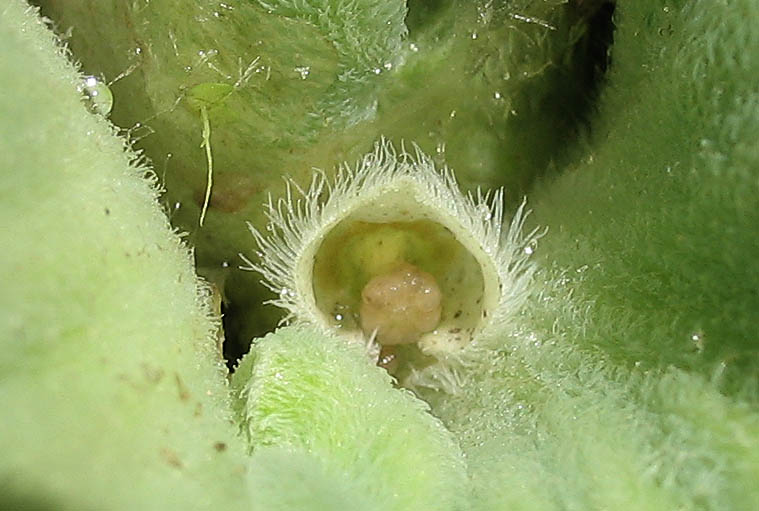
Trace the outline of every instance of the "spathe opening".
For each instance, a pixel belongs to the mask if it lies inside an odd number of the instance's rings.
[[[352,169],[343,166],[333,180],[317,173],[308,190],[292,184],[284,197],[267,205],[269,223],[263,232],[250,227],[258,248],[255,261],[239,254],[248,265],[242,268],[260,273],[264,284],[277,296],[269,302],[287,312],[285,320],[308,324],[344,342],[357,342],[366,346],[369,357],[392,371],[403,386],[405,373],[421,383],[420,372],[431,366],[432,371],[460,363],[474,343],[488,342],[516,311],[523,300],[533,267],[527,262],[538,234],[534,231],[523,236],[524,202],[515,212],[510,222],[505,224],[502,191],[463,195],[450,169],[437,169],[423,152],[397,154],[391,145],[383,140]]]

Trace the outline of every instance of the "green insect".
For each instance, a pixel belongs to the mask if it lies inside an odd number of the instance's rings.
[[[207,166],[207,181],[202,209],[200,214],[199,225],[203,226],[210,200],[213,182],[213,158],[211,144],[211,128],[209,116],[209,110],[221,105],[236,90],[233,85],[221,83],[202,83],[192,88],[187,95],[187,101],[191,106],[199,111],[201,117],[202,127],[202,139],[201,146],[205,151]]]

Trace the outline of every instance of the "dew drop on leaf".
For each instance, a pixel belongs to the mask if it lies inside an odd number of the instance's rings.
[[[111,112],[113,105],[113,96],[109,87],[101,80],[94,76],[85,76],[78,88],[83,97],[85,104],[90,112],[107,117]]]

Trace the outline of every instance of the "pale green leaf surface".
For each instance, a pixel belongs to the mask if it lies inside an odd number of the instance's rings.
[[[229,509],[245,508],[245,453],[229,421],[224,369],[215,351],[207,292],[195,275],[189,250],[172,231],[158,205],[154,179],[103,118],[88,113],[76,89],[79,77],[49,30],[23,2],[14,0],[0,7],[0,37],[5,55],[0,61],[0,273],[0,453],[0,508],[50,507],[56,509],[207,509],[213,502],[230,502]]]
[[[394,389],[389,375],[371,362],[361,347],[299,327],[287,327],[256,342],[234,374],[232,388],[237,401],[235,406],[242,431],[249,441],[256,460],[258,448],[270,446],[283,447],[307,453],[316,458],[327,473],[350,475],[352,488],[378,509],[395,510],[436,510],[455,509],[465,501],[467,486],[465,466],[456,440],[429,412],[427,405],[407,391]]]

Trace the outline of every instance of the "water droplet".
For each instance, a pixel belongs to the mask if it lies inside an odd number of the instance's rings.
[[[496,100],[500,100],[502,97],[501,93],[497,91],[494,93],[494,97]]]
[[[697,352],[699,353],[703,352],[704,348],[704,334],[700,331],[695,331],[690,334],[690,340],[693,344]]]
[[[413,52],[417,52],[419,51],[419,47],[415,44],[411,42],[409,47]]]
[[[478,211],[480,215],[484,220],[488,221],[492,219],[492,213],[491,209],[486,205],[488,204],[479,204],[477,207]]]
[[[528,255],[532,255],[534,253],[534,249],[532,247],[528,246],[524,248],[524,253]]]
[[[392,63],[388,62],[386,63],[385,63],[383,67],[387,70],[391,70],[393,66]]]
[[[223,269],[224,268],[228,268],[229,266],[229,262],[227,261],[222,261],[221,265]]]
[[[113,96],[108,86],[101,80],[93,76],[86,76],[78,88],[84,99],[85,104],[90,112],[107,117],[111,112],[113,104]]]
[[[310,73],[310,66],[297,66],[299,67],[295,67],[295,71],[299,74],[301,79],[303,80],[307,79]]]
[[[477,32],[473,32],[471,35],[472,40],[474,40],[478,39],[478,35]]]
[[[379,68],[375,68],[373,71],[375,75],[378,75],[383,71]]]

